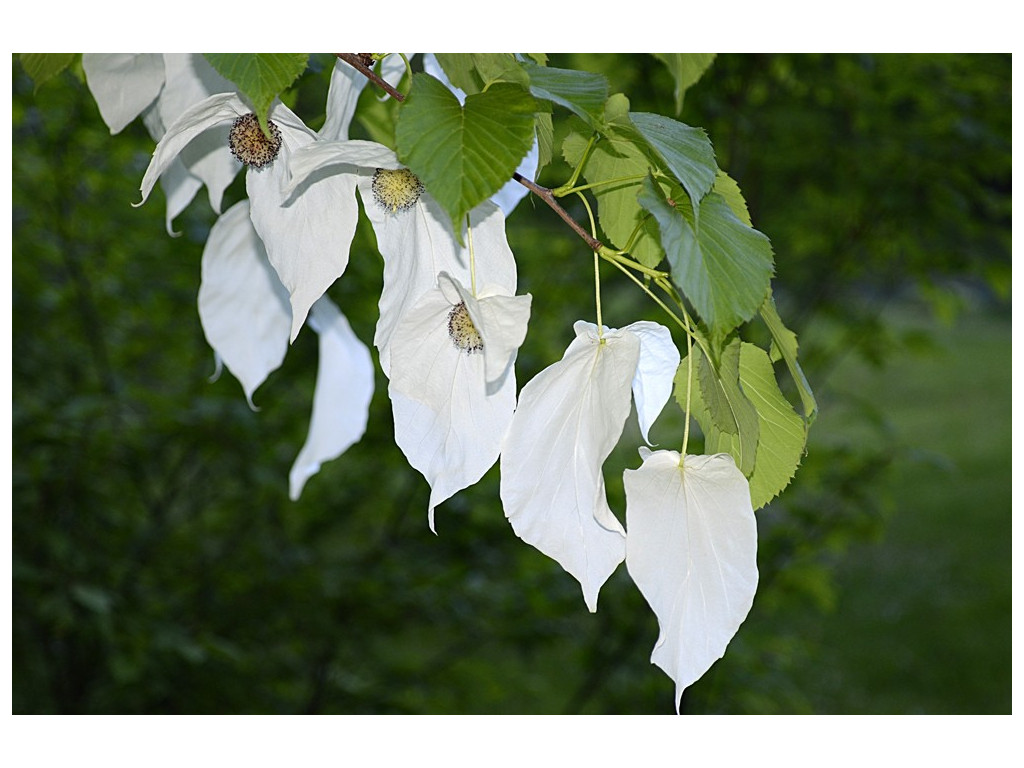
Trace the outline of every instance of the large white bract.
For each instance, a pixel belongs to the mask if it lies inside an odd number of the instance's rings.
[[[757,530],[747,481],[729,454],[687,455],[683,461],[677,451],[660,450],[653,453],[641,447],[642,467],[624,472],[627,510],[626,568],[658,618],[660,631],[651,660],[675,680],[677,709],[683,690],[702,676],[723,653],[751,608],[758,581],[756,560]]]

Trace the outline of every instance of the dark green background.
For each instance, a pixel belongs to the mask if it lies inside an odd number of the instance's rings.
[[[195,310],[202,245],[213,219],[203,192],[178,222],[181,238],[165,235],[162,195],[132,209],[153,144],[139,122],[110,137],[85,86],[69,71],[37,91],[15,60],[13,90],[13,710],[22,713],[670,713],[673,682],[648,661],[658,624],[621,566],[603,589],[598,614],[586,613],[576,580],[513,535],[499,507],[496,470],[437,509],[437,537],[426,528],[427,486],[394,445],[385,381],[379,373],[367,436],[309,482],[299,503],[287,500],[287,474],[307,429],[316,364],[316,336],[305,330],[256,396],[253,413],[230,374],[209,382],[214,363]],[[756,226],[772,238],[777,264],[776,292],[784,319],[800,335],[802,359],[821,406],[803,465],[782,498],[758,513],[760,588],[750,615],[721,661],[684,695],[684,712],[991,713],[1010,712],[1010,102],[1010,55],[722,55],[687,96],[680,120],[707,128],[720,164],[743,188]],[[535,310],[517,368],[521,383],[558,358],[571,338],[571,321],[594,314],[587,250],[544,205],[526,200],[509,220],[508,235]],[[673,113],[673,81],[652,56],[578,55],[553,57],[552,64],[603,71],[637,110]],[[381,274],[370,228],[362,226],[346,274],[330,291],[362,339],[372,339]],[[610,270],[605,274],[604,317],[609,325],[659,318],[658,310]],[[288,100],[314,129],[321,123],[329,58],[319,56]],[[633,425],[605,467],[611,504],[622,515],[621,468],[637,464]],[[667,410],[651,439],[677,445],[683,419]],[[566,169],[555,161],[540,180],[553,187],[566,179]]]

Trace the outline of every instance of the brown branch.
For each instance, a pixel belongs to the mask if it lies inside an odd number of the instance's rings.
[[[376,85],[381,88],[393,98],[400,102],[405,100],[405,95],[400,92],[372,71],[372,63],[368,66],[365,60],[365,54],[341,53],[335,53],[336,57],[353,67],[365,76]]]
[[[603,244],[591,235],[572,219],[548,188],[543,187],[517,173],[512,174],[514,179],[540,198],[565,221],[568,226],[583,239],[591,250],[598,252],[603,248]],[[396,100],[400,102],[405,101],[405,95],[400,92],[373,72],[371,67],[367,65],[364,54],[336,53],[336,57],[358,70],[377,86],[381,88]]]
[[[540,198],[566,222],[572,230],[582,238],[591,250],[598,252],[604,247],[602,243],[585,230],[574,220],[570,216],[558,202],[550,189],[543,187],[515,172],[512,177],[518,182]]]

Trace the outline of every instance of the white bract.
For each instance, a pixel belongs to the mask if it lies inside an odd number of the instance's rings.
[[[217,73],[202,55],[177,53],[159,54],[112,54],[86,53],[82,62],[88,85],[96,100],[102,116],[113,134],[118,133],[140,114],[151,136],[158,142],[164,135],[167,127],[172,124],[189,108],[211,95],[233,89],[231,83]],[[169,234],[173,234],[172,221],[190,203],[201,186],[206,185],[211,206],[219,214],[223,193],[237,174],[240,165],[230,156],[222,151],[227,141],[227,126],[217,126],[196,137],[182,154],[167,168],[160,180],[167,200],[166,225]]]
[[[356,337],[344,315],[327,296],[323,296],[311,308],[308,325],[319,334],[319,361],[308,436],[290,472],[290,497],[293,501],[298,499],[307,480],[319,471],[322,464],[339,456],[362,437],[367,426],[369,407],[374,389],[374,369],[369,349]]]
[[[679,452],[641,448],[642,467],[624,472],[627,512],[626,563],[629,573],[658,618],[660,632],[650,660],[675,680],[677,712],[683,690],[703,675],[721,656],[750,610],[758,580],[756,560],[757,530],[747,481],[729,454],[687,455],[681,463]]]
[[[348,140],[348,132],[361,92],[369,81],[366,76],[345,62],[337,60],[332,73],[327,100],[328,106],[325,123],[318,133],[318,139],[325,141]],[[400,55],[388,55],[380,62],[381,78],[394,87],[406,72],[405,62]],[[379,98],[390,98],[386,93]]]
[[[371,141],[316,141],[289,157],[291,178],[286,190],[289,201],[300,199],[326,180],[339,177],[350,178],[359,190],[366,213],[374,229],[384,264],[379,317],[374,339],[382,369],[389,379],[397,442],[414,468],[420,471],[431,485],[427,519],[433,531],[435,507],[458,491],[476,482],[494,464],[515,406],[516,384],[512,367],[517,350],[525,336],[531,298],[515,296],[517,278],[514,258],[506,240],[504,216],[496,204],[485,200],[470,213],[463,246],[457,241],[448,216],[412,173],[402,167],[392,150]],[[450,314],[461,302],[481,348],[460,348],[453,339]],[[482,286],[474,295],[473,285]]]
[[[283,104],[276,103],[270,113],[270,120],[280,132],[281,156],[258,168],[250,166],[246,172],[246,186],[250,201],[250,217],[266,249],[269,260],[289,294],[292,316],[289,338],[294,340],[312,305],[346,269],[359,209],[354,196],[354,180],[343,175],[325,179],[286,206],[283,188],[287,178],[287,155],[315,141],[315,134]],[[157,146],[141,185],[142,203],[147,199],[156,181],[191,142],[212,127],[232,124],[252,113],[236,93],[222,93],[208,97],[185,112],[168,130]],[[222,150],[226,156],[230,151],[225,143]]]
[[[506,514],[517,536],[557,561],[581,583],[586,604],[592,612],[596,610],[599,589],[623,559],[626,551],[625,532],[607,503],[601,467],[619,439],[629,411],[632,391],[645,430],[662,409],[665,381],[671,382],[679,358],[666,351],[665,345],[673,346],[669,332],[653,323],[636,323],[621,329],[605,329],[599,335],[597,326],[579,320],[574,326],[576,336],[562,358],[524,386],[501,455],[501,496]]]
[[[456,492],[478,481],[498,458],[502,442],[516,407],[516,383],[513,367],[516,354],[525,337],[530,312],[531,296],[515,296],[507,286],[487,287],[476,296],[459,281],[442,272],[437,287],[427,292],[404,316],[394,335],[389,393],[393,403],[396,441],[411,463],[431,484],[427,521],[434,531],[434,508]]]
[[[198,308],[204,332],[217,357],[240,382],[252,408],[252,395],[269,373],[279,367],[287,350],[291,319],[287,293],[268,261],[263,244],[256,233],[248,214],[249,200],[241,200],[219,218],[212,228],[203,253]],[[361,438],[367,425],[369,404],[374,388],[373,365],[368,348],[355,336],[342,312],[324,295],[312,307],[308,324],[319,336],[319,361],[309,433],[290,473],[290,497],[297,500],[306,481],[317,472],[323,463],[336,457]]]
[[[218,359],[239,381],[251,407],[254,392],[281,363],[305,321],[319,337],[319,363],[308,435],[289,473],[289,495],[298,500],[307,480],[364,435],[375,376],[370,353],[325,291],[346,270],[358,215],[357,188],[383,258],[383,283],[374,340],[392,404],[396,443],[429,484],[428,523],[433,531],[436,506],[480,479],[501,456],[500,494],[506,515],[516,535],[553,559],[580,582],[587,608],[596,612],[600,588],[622,561],[659,620],[660,633],[650,659],[675,680],[677,712],[682,692],[720,658],[751,607],[757,584],[757,535],[748,482],[728,454],[682,457],[675,451],[641,449],[642,467],[625,471],[626,529],[608,505],[602,468],[621,436],[633,399],[641,437],[650,445],[650,430],[671,394],[680,356],[666,327],[643,320],[615,330],[579,321],[565,355],[524,386],[517,404],[515,362],[528,328],[532,296],[517,296],[517,269],[505,233],[505,217],[527,191],[514,181],[469,213],[461,233],[416,177],[381,143],[348,139],[350,124],[367,78],[340,60],[332,72],[324,126],[315,133],[279,101],[269,111],[269,136],[231,84],[197,54],[84,54],[87,81],[113,134],[141,115],[157,146],[140,186],[144,203],[159,179],[167,197],[167,229],[205,183],[214,211],[244,161],[247,199],[235,204],[214,223],[203,252],[198,307],[204,332]],[[405,72],[405,61],[392,55],[381,63],[381,75],[394,86]],[[517,172],[529,179],[537,173],[537,140]],[[450,83],[432,54],[424,55],[424,68],[465,99]]]
[[[267,259],[266,252],[250,220],[248,200],[241,200],[218,218],[211,229],[202,256],[198,308],[200,318],[207,340],[219,359],[240,382],[251,407],[253,394],[269,373],[280,366],[287,352],[291,318],[287,293]]]

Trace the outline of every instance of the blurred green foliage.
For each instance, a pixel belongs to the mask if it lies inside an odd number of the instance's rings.
[[[315,373],[316,339],[301,332],[283,364],[256,393],[253,413],[230,375],[209,381],[215,365],[194,311],[202,246],[214,217],[202,194],[176,223],[180,238],[165,235],[161,196],[133,209],[153,144],[138,121],[112,138],[74,67],[37,90],[15,61],[13,108],[13,710],[34,713],[159,713],[672,712],[672,681],[648,661],[658,625],[622,567],[603,589],[598,614],[587,614],[574,579],[511,534],[497,498],[497,470],[437,509],[437,537],[426,528],[427,485],[394,445],[385,379],[379,374],[366,437],[310,481],[297,504],[287,500],[287,472],[306,434]],[[933,341],[931,329],[893,323],[883,308],[922,296],[940,318],[955,319],[965,281],[1008,316],[1010,217],[1010,56],[754,56],[720,55],[683,101],[682,121],[708,129],[721,166],[741,184],[756,227],[771,237],[777,260],[776,296],[785,321],[800,335],[803,364],[823,410],[849,408],[851,430],[814,436],[794,484],[759,515],[761,585],[750,616],[720,662],[684,695],[685,712],[843,711],[842,701],[822,702],[809,687],[808,673],[823,657],[809,626],[838,602],[833,574],[843,552],[881,535],[892,468],[913,445],[895,439],[889,404],[834,385],[838,376],[905,357]],[[517,368],[521,383],[561,356],[575,320],[593,314],[587,251],[545,207],[526,199],[509,220],[508,236],[536,311]],[[552,55],[550,64],[604,72],[637,110],[672,114],[676,104],[673,77],[654,56]],[[372,339],[381,271],[370,227],[360,226],[347,273],[330,291],[362,339]],[[967,700],[954,680],[915,702],[860,703],[857,711],[989,711],[1000,708],[987,688]],[[313,56],[311,69],[285,98],[316,129],[321,123],[330,58]],[[659,317],[657,308],[608,272],[603,312],[610,326]],[[621,468],[636,465],[634,426],[605,466],[612,509],[623,510]],[[1009,644],[984,670],[1009,706]],[[651,434],[654,442],[677,443],[682,415],[666,412]],[[992,500],[1009,535],[1008,474],[1005,495]],[[553,186],[566,179],[557,158],[540,180]],[[229,192],[224,209],[245,192],[239,182]]]

